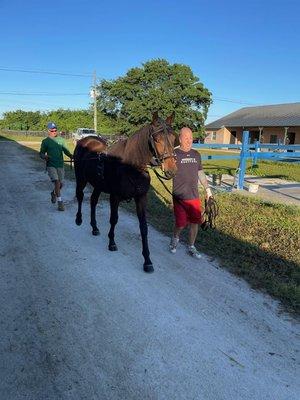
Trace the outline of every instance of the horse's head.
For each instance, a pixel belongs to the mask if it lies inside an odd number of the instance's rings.
[[[160,166],[166,178],[170,179],[174,177],[177,171],[175,154],[174,152],[175,140],[178,138],[172,127],[172,125],[174,118],[174,113],[165,120],[159,118],[157,112],[154,112],[152,122],[150,127],[149,144],[150,149],[152,156],[150,163],[153,166]]]

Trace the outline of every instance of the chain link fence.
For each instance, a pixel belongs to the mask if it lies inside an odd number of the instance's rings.
[[[42,137],[46,137],[48,136],[48,132],[46,131],[35,131],[25,130],[27,131],[21,130],[17,130],[1,129],[1,133],[2,131],[5,135],[10,136],[8,135],[15,136],[26,137],[31,136]],[[63,132],[59,132],[59,135],[67,139],[68,139],[72,137],[72,133],[68,133],[61,131]]]

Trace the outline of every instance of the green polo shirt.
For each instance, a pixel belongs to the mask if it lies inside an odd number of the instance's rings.
[[[46,154],[48,155],[49,159],[47,163],[47,167],[63,168],[64,164],[63,157],[63,153],[67,155],[68,157],[72,157],[72,155],[66,146],[65,140],[61,137],[57,136],[53,138],[48,137],[43,140],[41,144],[40,153],[41,159]]]

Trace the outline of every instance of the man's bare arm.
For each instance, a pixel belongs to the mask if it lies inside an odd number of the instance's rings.
[[[198,173],[198,180],[202,185],[204,188],[205,189],[207,198],[212,197],[212,193],[210,188],[209,188],[207,179],[206,175],[203,170],[199,170]]]

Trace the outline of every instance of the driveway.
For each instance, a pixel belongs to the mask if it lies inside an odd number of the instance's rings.
[[[175,256],[167,251],[169,239],[150,227],[149,242],[155,273],[148,275],[142,271],[142,258],[137,219],[121,211],[117,232],[118,252],[109,252],[107,235],[109,214],[107,204],[100,205],[97,210],[101,236],[92,237],[89,222],[88,201],[83,204],[84,223],[80,228],[75,225],[74,183],[67,181],[64,193],[67,211],[59,213],[50,202],[50,185],[41,165],[41,171],[36,170],[36,157],[14,142],[0,142],[0,301],[0,398],[4,400],[88,399],[117,400],[192,400],[299,400],[299,326],[293,318],[280,312],[277,302],[253,290],[242,280],[219,268],[218,264],[204,256],[202,260],[191,259],[182,244]]]

